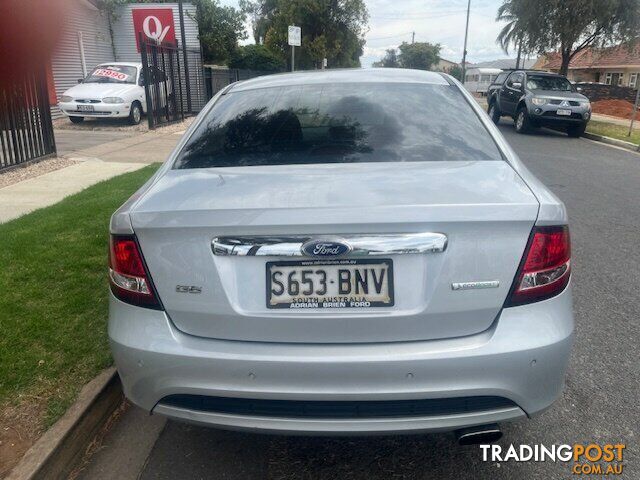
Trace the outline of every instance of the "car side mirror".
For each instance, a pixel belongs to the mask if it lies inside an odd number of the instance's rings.
[[[77,83],[79,84],[83,83],[83,79],[81,78],[79,79],[77,79]]]
[[[145,85],[144,78],[140,78],[138,82],[139,87],[140,86],[144,86]]]
[[[520,82],[515,82],[511,84],[514,89],[521,89],[522,87],[522,83]]]

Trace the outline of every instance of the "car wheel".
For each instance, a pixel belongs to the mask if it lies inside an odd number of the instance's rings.
[[[128,120],[131,125],[136,125],[140,123],[142,116],[142,111],[141,106],[139,102],[134,102],[131,107],[131,108]]]
[[[84,121],[84,117],[80,116],[69,116],[69,120],[73,123],[80,123]]]
[[[530,120],[527,111],[525,107],[521,107],[517,112],[515,120],[515,128],[518,133],[527,133],[530,129]]]
[[[490,117],[494,124],[498,124],[500,120],[501,116],[501,113],[495,102],[492,102],[489,106],[488,113]]]
[[[578,126],[575,126],[567,127],[567,133],[569,137],[574,138],[578,138],[584,134],[586,127],[586,125],[582,125]]]

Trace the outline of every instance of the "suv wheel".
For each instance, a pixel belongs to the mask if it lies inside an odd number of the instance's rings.
[[[488,112],[488,114],[490,117],[494,124],[498,124],[500,120],[501,116],[501,113],[495,101],[489,105]]]
[[[518,133],[527,133],[530,129],[531,125],[528,113],[526,107],[523,106],[518,109],[515,120],[515,128]]]
[[[578,125],[580,126],[575,126],[567,127],[567,133],[569,137],[574,138],[578,138],[584,134],[586,127],[586,125]]]

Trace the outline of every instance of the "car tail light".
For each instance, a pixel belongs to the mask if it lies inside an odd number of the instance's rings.
[[[505,306],[514,306],[543,300],[554,296],[563,291],[569,281],[570,275],[570,238],[568,226],[551,226],[549,227],[534,227],[515,280]]]
[[[119,299],[127,303],[143,307],[155,309],[162,309],[141,253],[137,240],[135,236],[124,236],[112,235],[110,239],[109,258],[109,275],[112,292]]]

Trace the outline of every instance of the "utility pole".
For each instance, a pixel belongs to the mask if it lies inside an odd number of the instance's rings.
[[[470,7],[470,0],[468,1],[465,32],[464,41],[463,53],[462,64],[462,77],[461,81],[464,86],[466,74],[466,63],[467,45],[468,29],[469,25]]]
[[[412,42],[410,43],[414,44],[415,40],[415,31],[413,31],[412,34]]]
[[[186,43],[186,38],[184,22],[184,18],[183,5],[182,0],[178,0],[179,14],[179,21],[181,32],[181,37],[183,57],[183,62],[185,73],[185,81],[187,101],[187,109],[189,113],[192,113],[192,106],[190,84],[190,75]]]

